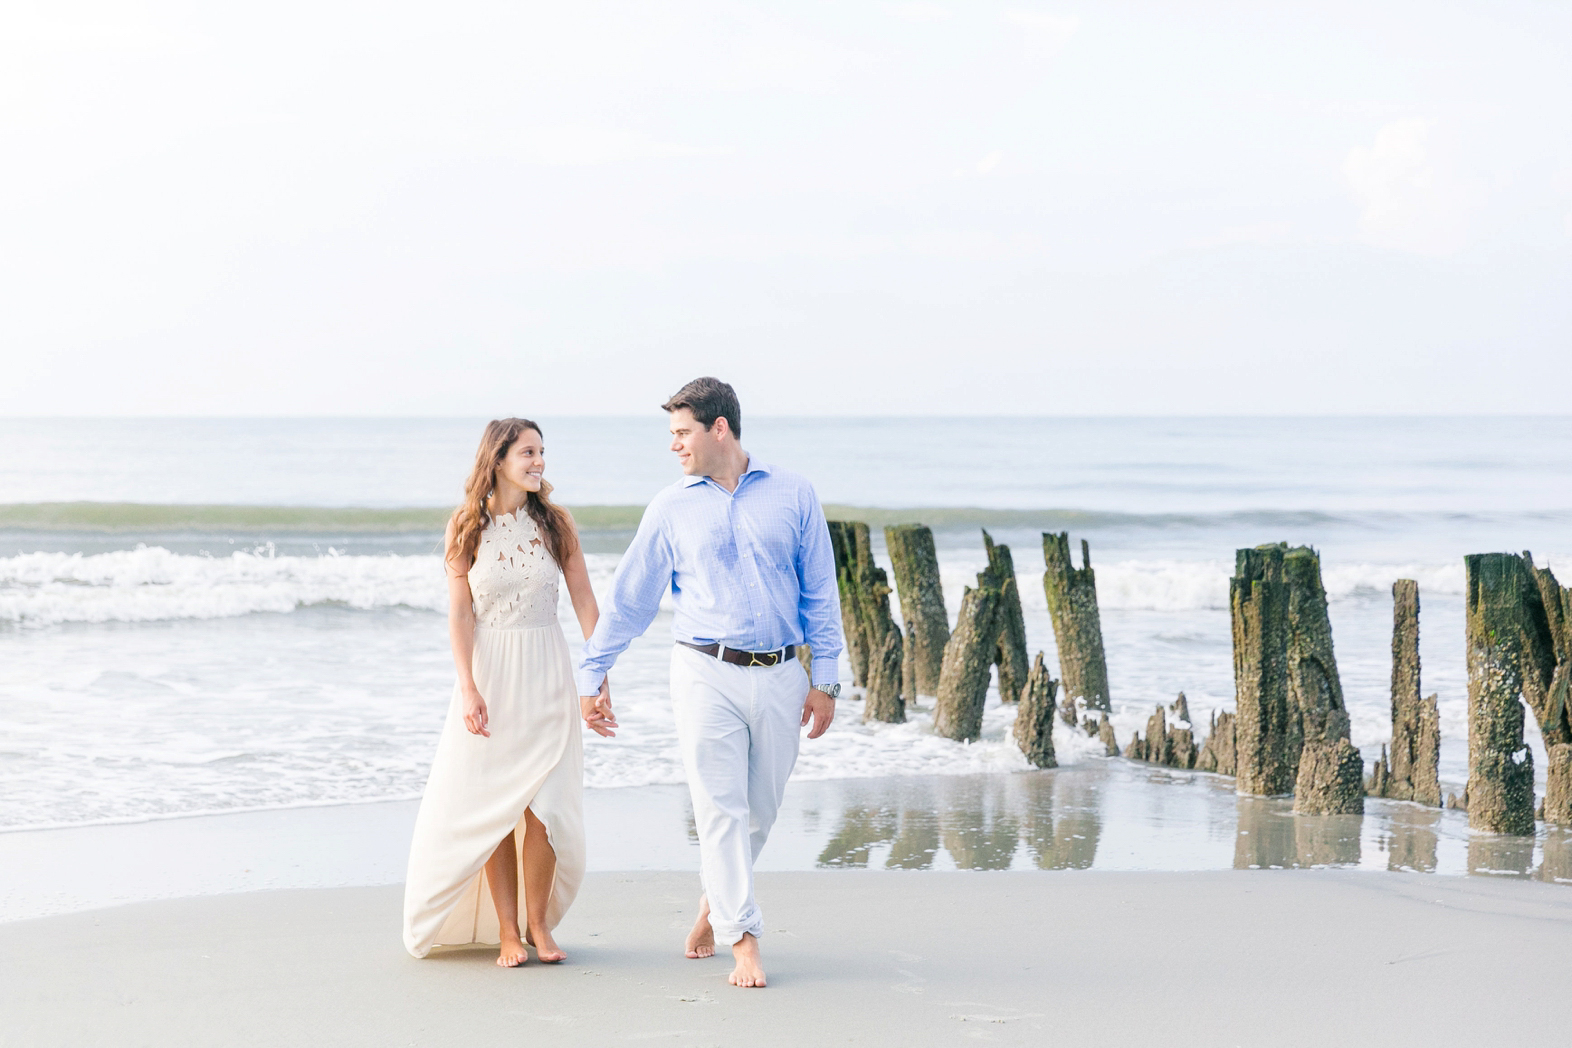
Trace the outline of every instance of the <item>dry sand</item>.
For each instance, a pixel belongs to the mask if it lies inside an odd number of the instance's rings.
[[[1044,1044],[1089,1045],[1562,1045],[1567,1037],[1560,1014],[1572,948],[1572,893],[1563,887],[1519,881],[1342,871],[878,873],[826,872],[761,874],[771,988],[749,992],[727,986],[728,960],[688,961],[678,952],[694,899],[695,877],[684,873],[593,874],[558,937],[572,955],[566,965],[502,970],[484,950],[456,951],[417,962],[398,944],[398,887],[265,892],[154,902],[0,925],[0,1045],[28,1046],[678,1044],[686,1046]]]

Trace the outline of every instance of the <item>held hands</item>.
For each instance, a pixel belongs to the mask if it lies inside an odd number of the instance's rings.
[[[463,719],[467,730],[473,734],[489,738],[491,733],[487,730],[488,714],[486,705],[477,688],[472,686],[466,690]]]
[[[835,701],[824,692],[812,687],[808,693],[804,703],[801,721],[802,726],[808,725],[811,717],[813,725],[806,738],[815,739],[823,735],[835,717]]]
[[[609,679],[604,679],[598,695],[588,696],[580,696],[581,714],[587,727],[603,737],[614,737],[616,733],[613,729],[618,727],[611,705]]]

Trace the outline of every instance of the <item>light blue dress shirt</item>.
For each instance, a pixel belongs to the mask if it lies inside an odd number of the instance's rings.
[[[668,588],[674,600],[673,636],[676,641],[703,644],[718,642],[740,650],[769,651],[806,642],[812,649],[812,684],[829,684],[838,680],[838,661],[843,645],[835,567],[828,529],[817,496],[805,478],[751,458],[733,493],[706,477],[688,476],[657,494],[644,513],[634,539],[616,569],[609,597],[591,638],[585,642],[575,677],[580,695],[594,695],[616,659],[652,622]]]

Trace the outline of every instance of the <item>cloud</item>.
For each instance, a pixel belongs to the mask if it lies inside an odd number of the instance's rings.
[[[1002,16],[1005,22],[1025,29],[1034,42],[1055,51],[1062,47],[1079,29],[1082,21],[1075,15],[1064,16],[1023,9],[1008,9]]]
[[[1358,225],[1360,240],[1375,247],[1431,255],[1450,255],[1461,249],[1468,240],[1471,214],[1484,194],[1481,184],[1452,170],[1431,142],[1436,121],[1412,118],[1389,122],[1377,132],[1373,145],[1351,150],[1342,168],[1353,196],[1361,208]]]
[[[994,171],[1003,160],[1004,154],[1000,151],[995,150],[978,161],[975,166],[976,173],[980,175],[987,175]]]

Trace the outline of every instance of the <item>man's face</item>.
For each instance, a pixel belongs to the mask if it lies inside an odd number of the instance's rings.
[[[691,476],[708,476],[720,450],[722,435],[719,423],[708,430],[695,420],[690,409],[680,408],[670,413],[671,450],[676,453],[683,472]]]

